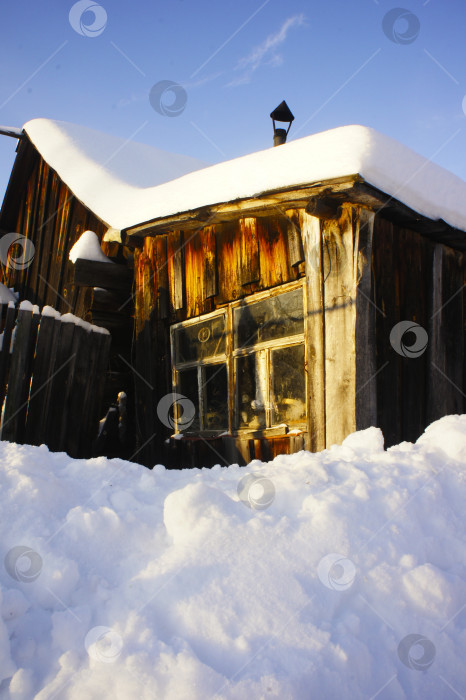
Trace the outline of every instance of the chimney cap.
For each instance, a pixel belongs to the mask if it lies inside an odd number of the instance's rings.
[[[294,116],[288,106],[285,100],[284,100],[271,112],[270,116],[272,120],[282,122],[287,122],[291,123],[294,119]]]

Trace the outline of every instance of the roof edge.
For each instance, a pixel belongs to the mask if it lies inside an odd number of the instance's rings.
[[[152,236],[179,227],[190,229],[202,226],[231,220],[238,216],[247,216],[262,215],[271,208],[275,208],[278,213],[282,213],[283,207],[297,208],[306,206],[310,198],[323,193],[336,195],[345,193],[351,189],[357,181],[364,181],[359,174],[356,174],[298,186],[296,185],[264,191],[250,197],[232,200],[201,207],[154,219],[122,230],[122,234],[127,238]]]
[[[286,209],[306,207],[310,200],[321,197],[331,197],[340,204],[347,203],[365,207],[376,214],[388,219],[399,225],[410,229],[433,240],[447,245],[458,250],[466,251],[466,233],[450,225],[442,219],[433,220],[410,208],[399,200],[370,184],[359,173],[349,176],[321,181],[306,185],[264,192],[253,197],[218,204],[157,219],[122,230],[122,241],[127,245],[137,245],[144,237],[161,235],[178,228],[186,230],[200,229],[204,226],[227,222],[245,216],[264,216],[277,213],[285,216]]]

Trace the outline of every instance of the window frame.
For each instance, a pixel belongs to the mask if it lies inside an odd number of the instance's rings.
[[[235,391],[234,424],[236,433],[247,433],[277,429],[283,423],[273,423],[273,395],[274,367],[271,356],[274,349],[283,349],[302,345],[306,347],[304,333],[301,334],[292,336],[287,336],[277,341],[271,341],[267,343],[263,343],[237,351],[233,357],[234,365],[234,386],[238,387],[237,374],[237,359],[248,355],[252,355],[261,352],[265,352],[266,375],[268,379],[266,386],[265,415],[265,427],[255,429],[250,427],[240,426],[240,410],[239,393]],[[301,421],[294,422],[292,426],[301,429],[306,426],[307,416],[307,405],[306,408],[306,417]],[[307,395],[307,381],[306,362],[305,360],[304,372],[306,379],[305,395]]]
[[[212,312],[170,325],[170,342],[172,385],[173,391],[179,393],[179,372],[185,369],[197,368],[199,415],[199,429],[179,431],[175,421],[175,429],[174,434],[188,436],[198,435],[206,437],[226,434],[239,437],[253,434],[266,436],[270,432],[278,434],[283,423],[272,424],[273,407],[272,403],[273,381],[273,369],[271,357],[273,349],[304,345],[305,417],[301,422],[291,424],[291,429],[307,430],[308,412],[308,379],[306,346],[307,330],[307,296],[305,292],[304,277],[300,279],[268,290],[259,292],[228,303]],[[238,348],[234,348],[234,313],[236,309],[296,290],[302,289],[303,307],[303,329],[301,333]],[[267,393],[265,415],[265,426],[260,428],[240,427],[239,418],[239,397],[237,389],[237,358],[262,351],[265,352],[267,368]],[[193,360],[186,362],[176,362],[176,332],[181,328],[203,323],[211,319],[223,315],[225,319],[225,352],[206,359]],[[228,425],[220,429],[205,429],[204,392],[199,388],[202,381],[203,367],[216,364],[226,366],[228,392],[227,402],[228,406]]]
[[[203,369],[205,366],[220,365],[226,365],[227,377],[228,394],[230,394],[230,369],[228,359],[230,347],[230,341],[228,329],[228,319],[225,307],[215,311],[175,324],[170,327],[170,342],[172,377],[172,383],[173,391],[179,393],[179,386],[178,375],[180,371],[191,369],[197,369],[199,417],[199,430],[193,431],[186,430],[182,431],[178,430],[177,422],[175,417],[175,434],[190,434],[217,435],[223,433],[227,430],[230,432],[230,411],[228,405],[228,426],[220,429],[207,429],[204,427],[205,419],[204,406],[205,396],[205,392],[201,390]],[[213,318],[223,316],[225,316],[225,353],[221,353],[210,358],[205,358],[183,362],[176,362],[177,347],[175,338],[177,330],[190,326],[203,323]]]

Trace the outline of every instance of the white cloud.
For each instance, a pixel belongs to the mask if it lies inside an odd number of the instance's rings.
[[[256,46],[248,56],[244,57],[239,60],[235,69],[243,71],[242,75],[230,82],[227,86],[234,86],[242,84],[249,83],[254,72],[262,65],[266,65],[277,66],[283,64],[283,59],[278,51],[278,47],[284,43],[290,30],[295,27],[302,26],[305,22],[305,18],[303,14],[299,14],[288,18],[277,32],[268,36],[260,45]]]
[[[209,75],[191,82],[190,81],[182,82],[181,85],[187,90],[194,89],[202,86],[215,80],[222,75],[223,75],[224,71],[220,71]]]

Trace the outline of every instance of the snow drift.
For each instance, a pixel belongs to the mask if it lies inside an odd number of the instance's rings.
[[[76,460],[41,448],[0,443],[1,543],[0,697],[17,699],[148,698],[203,700],[266,698],[297,700],[314,698],[459,698],[465,689],[466,593],[465,576],[466,416],[449,416],[430,426],[416,444],[404,443],[384,452],[381,432],[374,428],[351,435],[343,444],[314,455],[306,452],[276,458],[272,463],[170,472],[157,465],[153,471],[119,460]]]

